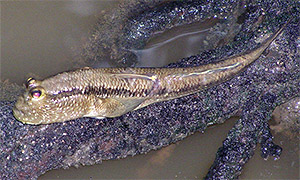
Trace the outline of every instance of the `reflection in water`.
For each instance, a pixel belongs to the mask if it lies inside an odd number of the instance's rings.
[[[209,37],[215,36],[219,36],[212,29],[218,22],[219,24],[219,19],[215,18],[214,19],[210,19],[203,22],[199,22],[187,25],[175,27],[166,31],[161,33],[157,33],[155,37],[150,40],[143,49],[130,49],[138,58],[138,62],[137,67],[160,67],[168,65],[170,63],[176,62],[181,59],[192,55],[197,54],[205,50],[213,48],[213,44],[217,44],[220,42],[215,42],[214,38]],[[221,37],[218,41],[222,39]]]
[[[164,66],[172,62],[175,62],[181,58],[190,56],[196,53],[198,53],[193,51],[196,47],[198,52],[199,41],[202,42],[205,38],[205,32],[209,31],[209,28],[204,30],[197,31],[195,32],[191,32],[180,34],[165,41],[152,45],[149,47],[145,47],[145,49],[139,50],[130,49],[129,51],[133,52],[138,57],[139,67],[159,67]]]

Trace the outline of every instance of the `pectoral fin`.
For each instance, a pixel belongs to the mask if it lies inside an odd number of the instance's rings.
[[[101,98],[98,98],[97,102],[95,103],[94,107],[91,108],[90,112],[86,115],[84,116],[89,117],[101,118],[108,117],[117,117],[122,115],[128,112],[133,110],[143,102],[146,100],[143,98],[138,98],[140,99],[134,98],[129,99],[125,98],[116,98],[118,99],[113,98],[109,98],[105,99]]]
[[[119,102],[122,103],[125,109],[124,113],[123,114],[127,113],[127,112],[135,110],[136,108],[146,100],[146,98],[131,98],[129,99],[118,99]]]
[[[144,101],[137,106],[134,110],[137,110],[147,106],[151,104],[156,103],[164,100],[156,99],[148,99]]]

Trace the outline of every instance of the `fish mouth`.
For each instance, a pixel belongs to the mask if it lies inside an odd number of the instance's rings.
[[[13,107],[13,114],[16,119],[17,120],[22,123],[25,124],[34,124],[36,123],[32,123],[30,120],[29,121],[27,116],[26,113],[23,113],[25,112],[21,110],[16,107]]]
[[[15,104],[15,105],[12,110],[13,112],[14,117],[18,120],[21,121],[22,121],[25,115],[24,110],[23,112],[24,107],[21,105],[24,104],[24,99],[23,97],[19,97],[19,98]]]
[[[24,116],[24,112],[23,111],[18,109],[17,107],[13,107],[13,114],[16,119],[20,120],[23,118],[20,118]]]

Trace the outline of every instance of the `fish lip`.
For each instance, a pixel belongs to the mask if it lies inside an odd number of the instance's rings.
[[[23,111],[19,109],[15,106],[14,108],[13,106],[13,116],[14,114],[15,118],[19,119],[16,117],[24,116],[24,112]]]
[[[20,112],[22,108],[25,108],[20,104],[25,104],[25,98],[21,96],[20,96],[16,102],[14,108],[15,109],[19,110]]]
[[[23,118],[25,115],[24,110],[23,112],[24,107],[20,104],[24,104],[24,97],[20,96],[14,106],[12,110],[13,112],[14,117],[19,120],[23,119]]]

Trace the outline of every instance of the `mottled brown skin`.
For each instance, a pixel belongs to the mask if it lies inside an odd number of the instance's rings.
[[[225,59],[217,63],[188,68],[98,68],[100,69],[85,68],[69,72],[64,72],[41,81],[30,78],[26,83],[27,89],[23,96],[20,96],[13,110],[15,117],[23,123],[32,124],[47,124],[57,122],[61,122],[82,117],[94,117],[99,118],[120,116],[130,111],[135,110],[156,102],[168,100],[188,95],[209,87],[229,79],[233,77],[258,58],[270,44],[280,33],[284,26],[255,49],[251,51]]]

